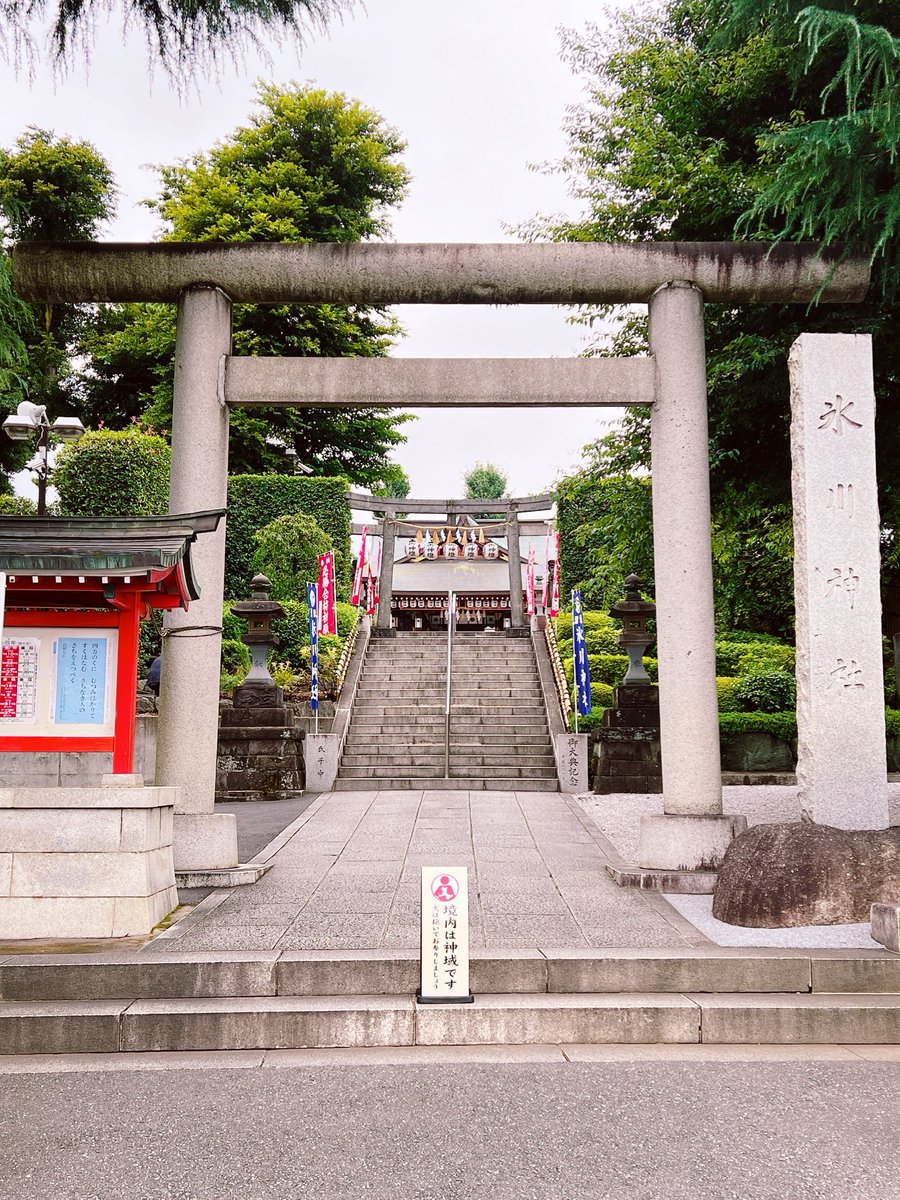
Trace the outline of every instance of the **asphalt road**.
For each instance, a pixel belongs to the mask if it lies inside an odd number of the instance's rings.
[[[636,1200],[899,1200],[900,1180],[897,1127],[900,1063],[630,1063],[611,1064],[367,1066],[18,1075],[0,1078],[0,1197],[4,1200],[286,1200],[297,1198],[415,1197],[419,1200],[570,1200],[599,1197]]]

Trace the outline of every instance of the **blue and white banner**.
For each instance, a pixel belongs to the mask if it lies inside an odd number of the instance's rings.
[[[307,583],[307,598],[310,640],[310,663],[311,669],[310,692],[310,707],[313,712],[317,711],[318,707],[319,678],[318,641],[318,585],[314,583]]]
[[[591,710],[591,688],[589,664],[584,632],[582,601],[578,590],[573,590],[572,595],[572,617],[574,656],[574,679],[576,690],[577,711],[579,715],[588,715]]]

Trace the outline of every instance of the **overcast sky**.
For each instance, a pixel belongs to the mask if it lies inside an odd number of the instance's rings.
[[[561,129],[566,107],[580,100],[580,85],[560,58],[559,25],[582,29],[589,20],[605,24],[609,9],[631,7],[627,0],[460,0],[449,6],[422,0],[372,0],[323,34],[311,34],[303,50],[272,47],[272,63],[250,54],[239,68],[224,66],[220,80],[204,82],[181,98],[158,69],[151,76],[141,35],[121,36],[117,3],[108,26],[100,26],[90,64],[55,82],[49,70],[36,69],[31,80],[5,72],[0,88],[0,145],[9,146],[28,124],[92,142],[113,167],[121,191],[118,216],[103,237],[113,240],[144,240],[153,237],[155,217],[138,203],[156,192],[156,176],[147,164],[171,162],[212,145],[245,121],[252,108],[255,79],[284,84],[293,79],[348,93],[380,112],[409,141],[405,160],[413,175],[411,193],[392,223],[396,241],[490,242],[514,239],[504,228],[542,212],[575,211],[562,178],[529,170],[529,164],[558,158],[565,147]],[[406,428],[410,440],[396,455],[411,477],[414,496],[461,495],[461,472],[477,459],[494,461],[509,473],[512,494],[535,493],[577,462],[582,444],[596,437],[615,412],[487,410],[424,412]],[[405,306],[397,310],[408,332],[395,353],[408,356],[559,356],[579,353],[580,331],[567,325],[564,310],[529,306],[519,308]]]

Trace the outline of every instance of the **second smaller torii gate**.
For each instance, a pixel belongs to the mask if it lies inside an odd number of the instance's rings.
[[[393,589],[393,549],[398,527],[397,512],[445,516],[449,521],[458,516],[479,515],[487,508],[500,514],[505,525],[508,542],[511,621],[513,629],[523,629],[525,625],[521,571],[520,534],[531,535],[545,533],[546,525],[534,522],[523,525],[519,520],[519,514],[543,512],[552,509],[555,499],[549,494],[525,498],[433,500],[402,499],[377,497],[351,491],[348,498],[350,510],[377,513],[381,516],[382,555],[379,582],[380,603],[375,628],[376,636],[391,636],[391,601]]]

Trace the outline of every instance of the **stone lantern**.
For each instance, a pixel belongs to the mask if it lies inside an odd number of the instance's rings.
[[[232,605],[232,612],[245,619],[249,627],[241,640],[250,647],[251,668],[243,683],[233,691],[232,705],[221,706],[217,769],[216,796],[218,800],[251,800],[284,798],[295,795],[303,786],[302,734],[298,728],[291,708],[285,704],[282,689],[276,686],[267,668],[267,651],[278,642],[271,623],[285,613],[282,605],[270,599],[271,582],[264,574],[253,577],[251,599]]]
[[[655,613],[655,604],[640,599],[640,590],[643,581],[635,574],[629,574],[624,581],[625,599],[614,604],[609,611],[611,616],[621,618],[624,627],[618,639],[618,644],[625,649],[630,663],[622,685],[651,683],[643,664],[644,653],[654,638],[647,630],[648,621]]]
[[[246,688],[247,684],[275,686],[267,666],[268,650],[277,643],[277,637],[272,627],[273,620],[285,616],[285,611],[279,603],[270,599],[271,581],[263,574],[257,574],[251,581],[251,599],[232,605],[231,611],[247,621],[248,628],[241,640],[250,647],[251,668],[241,688]]]

